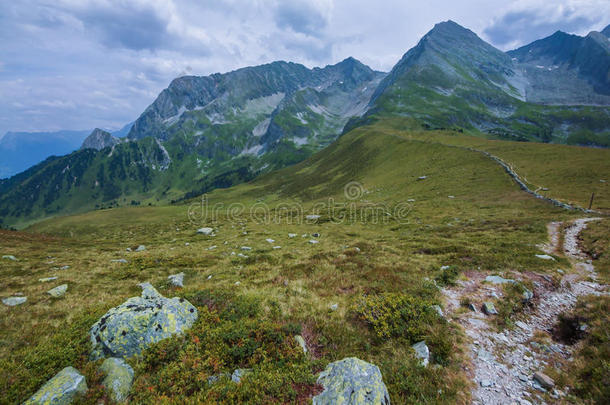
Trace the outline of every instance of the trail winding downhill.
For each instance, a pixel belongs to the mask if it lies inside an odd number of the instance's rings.
[[[591,281],[596,279],[595,271],[590,259],[579,249],[578,236],[588,223],[600,218],[586,218],[573,221],[565,230],[563,246],[559,246],[561,223],[557,222],[549,224],[549,244],[544,247],[550,253],[562,253],[572,261],[573,271],[563,276],[559,287],[554,286],[552,280],[548,275],[531,273],[515,273],[510,275],[513,280],[531,280],[534,286],[533,304],[526,314],[527,319],[516,322],[515,329],[498,332],[490,322],[491,318],[479,311],[475,312],[457,313],[461,297],[467,295],[477,302],[489,301],[496,297],[502,298],[502,284],[484,283],[486,277],[481,273],[469,274],[469,280],[459,283],[456,288],[444,290],[448,311],[463,327],[470,340],[471,369],[469,369],[475,384],[472,394],[473,404],[517,404],[522,405],[547,403],[543,395],[546,391],[533,377],[534,373],[541,371],[558,356],[568,360],[572,355],[572,347],[557,342],[545,348],[532,339],[537,331],[550,335],[560,313],[567,311],[574,307],[579,296],[607,294],[607,286]],[[566,393],[550,388],[550,398],[557,402]]]

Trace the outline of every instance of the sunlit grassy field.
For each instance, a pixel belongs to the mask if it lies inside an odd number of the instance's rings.
[[[16,403],[27,399],[42,383],[69,364],[85,373],[90,390],[83,402],[107,401],[95,365],[88,362],[88,328],[108,309],[139,293],[138,283],[151,282],[163,295],[187,297],[199,310],[200,318],[188,334],[156,345],[141,357],[129,360],[137,372],[131,399],[135,402],[184,403],[188,397],[192,402],[305,403],[321,388],[315,384],[315,375],[331,361],[353,356],[379,365],[393,403],[468,403],[470,382],[465,367],[463,332],[457,324],[429,315],[407,322],[395,313],[390,315],[391,330],[383,331],[366,317],[368,299],[377,299],[383,305],[409,297],[423,307],[442,303],[440,289],[470,270],[500,274],[512,271],[553,272],[557,266],[570,267],[564,257],[552,262],[535,258],[547,238],[546,223],[584,215],[559,209],[522,192],[501,167],[483,155],[457,146],[465,145],[487,150],[511,162],[533,183],[547,186],[552,196],[585,205],[585,194],[608,166],[608,152],[552,145],[531,146],[540,153],[533,156],[523,144],[455,137],[441,132],[402,132],[396,122],[354,130],[303,163],[267,175],[250,183],[209,194],[203,208],[198,198],[183,205],[104,210],[44,221],[22,232],[0,231],[0,255],[14,255],[20,260],[0,262],[0,296],[5,297],[21,291],[29,300],[19,307],[0,306],[0,403]],[[255,372],[238,385],[223,380],[211,388],[205,382],[208,376],[240,368],[251,367]],[[421,367],[409,346],[424,339],[432,350],[434,367]],[[64,282],[70,286],[65,297],[52,299],[45,291]],[[184,289],[169,286],[166,276],[181,272],[186,273]],[[598,190],[598,209],[610,207],[607,187]],[[302,334],[311,350],[304,356],[292,336]],[[195,232],[200,226],[214,227],[215,236],[202,236]],[[565,178],[567,167],[572,167],[577,180]],[[58,280],[44,284],[38,279],[57,275]],[[148,248],[142,252],[125,251],[141,244]],[[320,216],[317,220],[304,219],[313,213]],[[129,263],[110,262],[124,257]]]

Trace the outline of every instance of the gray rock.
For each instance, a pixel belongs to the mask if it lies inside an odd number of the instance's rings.
[[[146,246],[144,245],[139,245],[135,250],[135,252],[141,252],[146,250]]]
[[[539,383],[543,388],[548,389],[552,389],[555,385],[553,380],[548,376],[545,374],[541,372],[536,372],[533,377],[535,381]]]
[[[129,262],[126,259],[122,258],[120,259],[112,259],[111,262],[116,263],[121,263],[125,264]]]
[[[288,236],[289,238],[293,238],[297,236],[297,234],[291,233],[289,233]]]
[[[487,379],[484,379],[480,381],[480,385],[485,388],[493,386],[493,382],[491,380]]]
[[[525,301],[529,301],[534,298],[534,293],[530,290],[524,287],[523,298]]]
[[[497,315],[498,313],[493,303],[489,302],[485,302],[482,307],[482,310],[485,314],[490,315]]]
[[[330,363],[322,373],[321,373],[316,381],[324,387],[324,391],[313,398],[313,405],[322,405],[341,404],[345,405],[368,404],[390,405],[390,398],[387,389],[383,381],[379,367],[356,358],[347,358],[336,362]]]
[[[197,318],[197,309],[187,301],[181,298],[166,298],[159,294],[150,283],[143,283],[141,297],[132,297],[122,304],[110,310],[91,327],[90,334],[92,349],[91,358],[95,360],[104,357],[129,357],[140,353],[147,347],[152,344],[176,334],[180,334],[191,327]]]
[[[295,338],[296,341],[300,346],[305,354],[308,352],[305,340],[304,339],[301,335],[296,335]]]
[[[76,396],[80,394],[85,394],[88,388],[86,382],[85,377],[72,367],[66,367],[48,381],[31,397],[23,404],[41,404],[66,405],[72,403]]]
[[[317,240],[312,240],[314,239],[308,241],[310,242],[308,243],[313,244],[317,244],[320,242]]]
[[[132,385],[134,377],[134,372],[131,366],[122,359],[120,358],[108,358],[101,365],[100,369],[105,375],[102,385],[108,390],[112,399],[116,402],[121,402],[126,400]]]
[[[418,177],[418,180],[423,180],[427,179],[427,176],[423,175],[425,176],[422,176]]]
[[[231,376],[231,380],[236,383],[239,383],[243,377],[247,374],[251,373],[253,371],[250,369],[236,369]]]
[[[535,256],[541,259],[546,260],[554,260],[556,259],[551,256],[546,254],[536,254]]]
[[[53,281],[58,279],[58,277],[56,276],[51,277],[43,278],[39,279],[39,282],[48,282]]]
[[[213,231],[213,228],[208,227],[204,227],[197,230],[198,235],[199,234],[203,234],[202,235],[208,236],[212,235]]]
[[[252,247],[247,246],[243,246],[242,245],[241,250],[246,251],[251,251],[252,249]]]
[[[473,312],[478,312],[474,304],[470,303],[466,306]]]
[[[308,220],[316,220],[320,218],[320,215],[306,215],[305,219],[306,218]]]
[[[27,297],[9,297],[7,298],[3,298],[2,301],[3,304],[9,306],[15,306],[20,305],[26,302],[27,301]]]
[[[515,280],[502,278],[502,277],[493,275],[495,276],[487,276],[484,280],[493,284],[500,284],[511,283],[515,283]]]
[[[2,258],[3,259],[14,261],[18,261],[18,260],[15,256],[11,255],[3,255]]]
[[[433,305],[432,308],[441,318],[444,318],[444,314],[442,308],[438,305]]]
[[[180,287],[184,287],[183,283],[185,274],[182,272],[180,273],[168,276],[168,279],[170,283],[174,286]]]
[[[212,385],[219,381],[222,378],[229,378],[232,376],[228,373],[222,373],[214,375],[208,377],[207,382],[210,385]]]
[[[274,243],[275,241],[274,239],[268,238],[265,240],[269,243]]]
[[[330,310],[332,311],[336,311],[338,308],[338,304],[334,303],[336,304],[331,304],[330,306]]]
[[[64,295],[68,289],[68,285],[67,284],[63,284],[61,285],[56,287],[46,292],[53,297],[58,298]]]
[[[426,341],[421,341],[411,346],[415,350],[415,354],[418,359],[420,359],[421,364],[425,367],[429,364],[430,354],[429,349],[425,342]]]

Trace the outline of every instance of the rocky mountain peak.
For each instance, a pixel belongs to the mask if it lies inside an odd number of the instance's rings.
[[[93,149],[100,150],[114,145],[120,142],[120,140],[112,135],[108,132],[98,128],[95,128],[92,132],[84,141],[80,149]]]
[[[610,38],[610,25],[607,26],[600,32],[606,36],[606,37]]]

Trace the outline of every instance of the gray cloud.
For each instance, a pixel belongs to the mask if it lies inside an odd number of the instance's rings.
[[[280,28],[289,28],[298,33],[302,33],[312,36],[321,36],[322,32],[327,25],[328,22],[321,7],[317,7],[315,2],[304,0],[283,0],[277,7],[274,14],[276,24]]]

